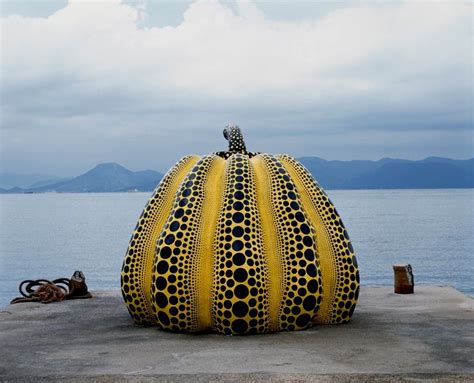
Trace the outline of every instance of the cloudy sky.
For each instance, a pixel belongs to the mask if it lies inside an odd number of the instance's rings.
[[[464,158],[473,157],[473,11],[471,2],[364,1],[339,2],[147,1],[38,1],[2,1],[1,42],[1,171],[75,176],[100,162],[118,162],[134,170],[150,168],[164,171],[183,155],[190,153],[202,154],[227,148],[221,130],[228,121],[239,124],[244,131],[248,148],[255,151],[284,152],[297,156],[313,155],[329,159],[378,159],[385,156],[418,159],[433,155]]]

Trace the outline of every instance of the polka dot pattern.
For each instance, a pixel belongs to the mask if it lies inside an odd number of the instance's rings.
[[[283,330],[303,330],[317,323],[346,323],[354,312],[359,290],[359,277],[355,255],[347,232],[335,208],[325,193],[301,164],[286,155],[277,156],[247,152],[238,126],[227,126],[224,134],[229,142],[229,150],[202,157],[189,156],[180,161],[165,177],[148,202],[134,230],[124,262],[121,276],[122,294],[130,314],[136,323],[156,325],[162,329],[181,332],[211,331],[232,335],[264,333]],[[329,314],[321,316],[321,306]],[[332,284],[326,291],[329,276]]]
[[[269,318],[268,289],[267,285],[268,273],[264,256],[262,239],[259,222],[259,212],[257,211],[254,176],[247,156],[240,154],[234,154],[228,160],[226,166],[226,186],[224,192],[224,202],[220,214],[215,241],[214,292],[212,311],[213,321],[217,332],[225,334],[252,334],[269,332]]]
[[[230,158],[234,154],[239,153],[244,154],[250,158],[259,153],[248,152],[245,145],[242,133],[241,133],[240,129],[237,125],[233,125],[229,124],[225,128],[223,132],[226,139],[229,143],[229,150],[227,151],[218,152],[215,154],[225,159]]]
[[[131,237],[122,268],[121,277],[121,291],[130,314],[137,324],[150,324],[155,322],[151,307],[151,302],[149,296],[150,286],[145,281],[151,277],[151,270],[155,253],[155,243],[162,228],[156,226],[163,226],[170,208],[166,209],[166,200],[175,193],[174,184],[181,181],[180,176],[184,178],[183,170],[192,165],[197,158],[193,156],[186,156],[175,165],[163,178],[144,208]]]
[[[358,298],[360,281],[357,260],[347,231],[336,209],[325,192],[313,178],[311,174],[305,169],[303,165],[290,156],[281,154],[278,158],[294,168],[302,182],[307,192],[310,196],[313,206],[319,213],[329,234],[334,256],[333,265],[336,275],[336,283],[334,296],[324,297],[331,300],[331,310],[328,318],[324,321],[329,324],[343,323],[349,321],[355,309]],[[319,320],[318,323],[325,323]]]
[[[307,217],[293,183],[282,163],[273,156],[261,153],[260,157],[265,161],[270,179],[271,189],[271,202],[279,239],[279,252],[282,258],[282,284],[283,294],[279,316],[280,330],[299,330],[309,327],[317,313],[322,297],[322,282],[319,267],[316,239],[316,234],[311,223]]]
[[[155,261],[152,272],[152,309],[160,326],[164,329],[179,331],[193,332],[198,331],[198,325],[197,298],[196,294],[200,255],[199,230],[207,173],[215,157],[214,155],[208,155],[198,161],[183,181],[176,195],[174,205],[167,222],[157,243]]]

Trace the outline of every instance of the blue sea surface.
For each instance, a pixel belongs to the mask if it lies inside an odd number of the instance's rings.
[[[90,290],[119,289],[120,272],[123,259],[131,233],[150,193],[112,193],[92,194],[34,194],[0,195],[0,307],[5,306],[13,298],[19,295],[17,289],[19,282],[26,279],[70,277],[74,270],[81,270],[85,273]],[[349,232],[358,258],[362,285],[393,285],[393,274],[392,265],[398,263],[411,263],[417,283],[448,284],[469,295],[474,296],[473,276],[474,272],[474,189],[443,189],[439,190],[362,190],[328,191]]]

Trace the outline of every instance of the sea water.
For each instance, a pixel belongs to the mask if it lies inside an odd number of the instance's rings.
[[[75,270],[83,270],[90,290],[119,289],[120,271],[131,233],[150,193],[52,194],[32,194],[0,195],[0,307],[5,306],[13,298],[19,295],[17,288],[21,280],[28,279],[70,277]],[[358,258],[362,285],[393,285],[393,274],[392,265],[396,263],[410,263],[414,269],[415,282],[452,285],[466,294],[474,295],[473,273],[474,269],[473,251],[474,245],[474,189],[445,189],[441,190],[387,190],[327,191],[336,206],[350,234]]]

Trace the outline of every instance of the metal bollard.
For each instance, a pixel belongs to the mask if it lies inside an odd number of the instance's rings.
[[[414,294],[414,279],[411,264],[398,264],[393,266],[394,274],[394,292],[398,294]]]

